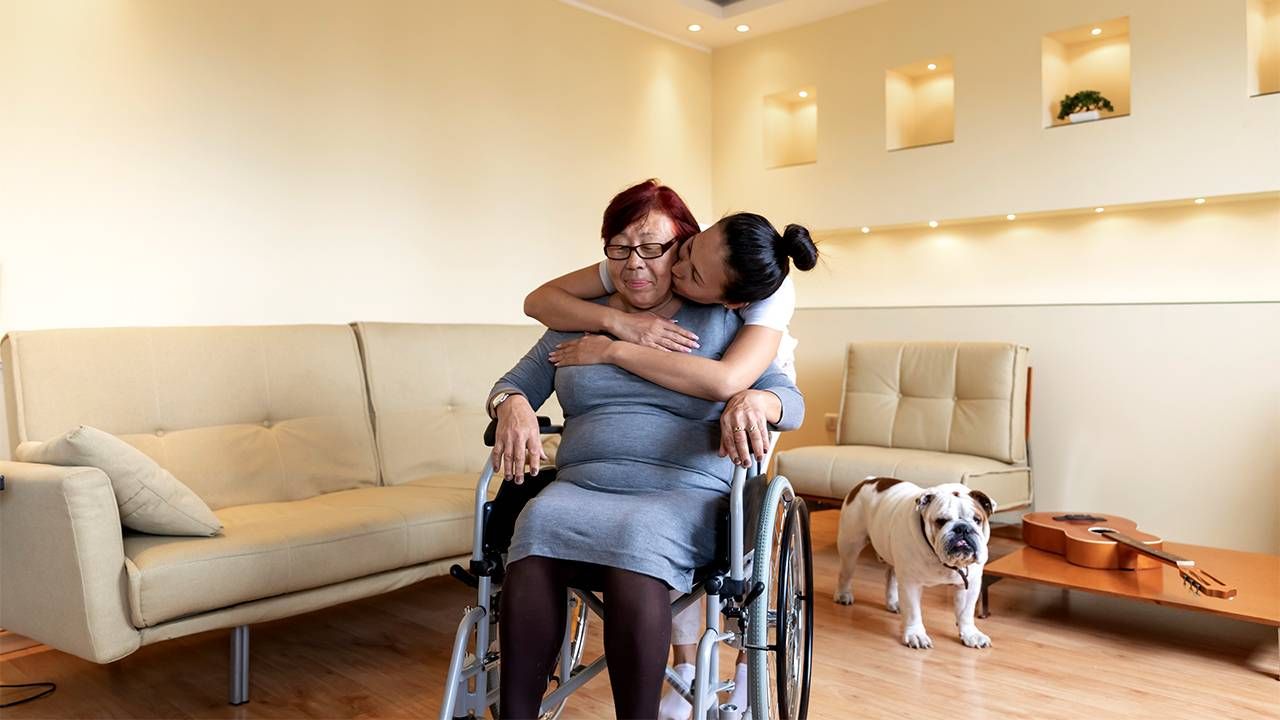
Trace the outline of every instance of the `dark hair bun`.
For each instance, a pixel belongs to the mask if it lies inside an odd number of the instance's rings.
[[[789,224],[786,228],[783,235],[783,247],[786,253],[791,259],[797,270],[806,271],[810,270],[816,266],[818,251],[815,244],[811,238],[809,231],[804,227],[796,224]]]

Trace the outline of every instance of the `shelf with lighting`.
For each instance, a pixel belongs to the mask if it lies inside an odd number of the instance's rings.
[[[818,117],[817,90],[814,86],[808,86],[764,97],[763,119],[764,160],[766,168],[770,169],[815,163],[817,159],[817,121]]]
[[[1048,34],[1042,37],[1042,98],[1043,126],[1047,128],[1126,116],[1130,113],[1130,47],[1129,18],[1122,17],[1103,22],[1080,26]],[[1102,110],[1092,115],[1077,115],[1074,120],[1058,117],[1063,98],[1083,91],[1097,91],[1111,103],[1113,110]]]
[[[1025,223],[1055,218],[1090,215],[1100,216],[1137,211],[1183,207],[1200,207],[1209,204],[1217,206],[1238,202],[1266,199],[1280,199],[1280,192],[1275,191],[1210,197],[1206,196],[1142,202],[1122,203],[1103,206],[1091,206],[1050,210],[1011,212],[1004,215],[942,218],[942,220],[912,221],[876,226],[863,225],[850,228],[832,228],[819,231],[825,236],[829,235],[880,234],[901,231],[918,231],[926,227],[932,230],[953,230],[964,226],[999,223]]]
[[[937,57],[902,66],[886,71],[885,86],[886,130],[886,149],[892,151],[954,142],[954,67],[951,57]]]
[[[1280,93],[1280,0],[1248,0],[1247,13],[1247,22],[1249,95],[1254,97],[1276,93]]]

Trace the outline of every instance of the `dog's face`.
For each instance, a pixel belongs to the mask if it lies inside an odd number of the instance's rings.
[[[990,534],[989,517],[995,510],[995,503],[981,491],[972,491],[963,485],[956,483],[932,487],[918,498],[916,508],[923,518],[924,531],[937,556],[947,564],[956,567],[965,567],[976,562],[986,563],[987,557],[987,542]]]

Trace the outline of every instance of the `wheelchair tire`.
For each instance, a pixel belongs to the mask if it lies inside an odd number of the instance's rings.
[[[809,515],[804,499],[797,498],[791,502],[786,514],[779,543],[777,593],[773,606],[776,610],[775,657],[774,665],[778,716],[781,720],[803,720],[807,718],[812,667],[813,635],[813,570]]]

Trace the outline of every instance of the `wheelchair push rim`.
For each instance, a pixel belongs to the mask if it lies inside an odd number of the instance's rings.
[[[784,476],[777,476],[770,482],[760,509],[760,521],[755,530],[752,586],[761,590],[748,605],[745,620],[749,671],[750,705],[754,720],[804,720],[806,716],[812,640],[812,568],[807,509]],[[782,569],[793,577],[786,590],[780,587]],[[780,694],[776,680],[781,674],[787,684]],[[794,671],[785,672],[789,665]]]
[[[807,717],[812,667],[813,626],[813,574],[809,511],[803,499],[796,499],[791,503],[786,515],[779,544],[777,597],[774,605],[776,616],[776,644],[774,668],[778,714],[780,720],[803,720]]]

